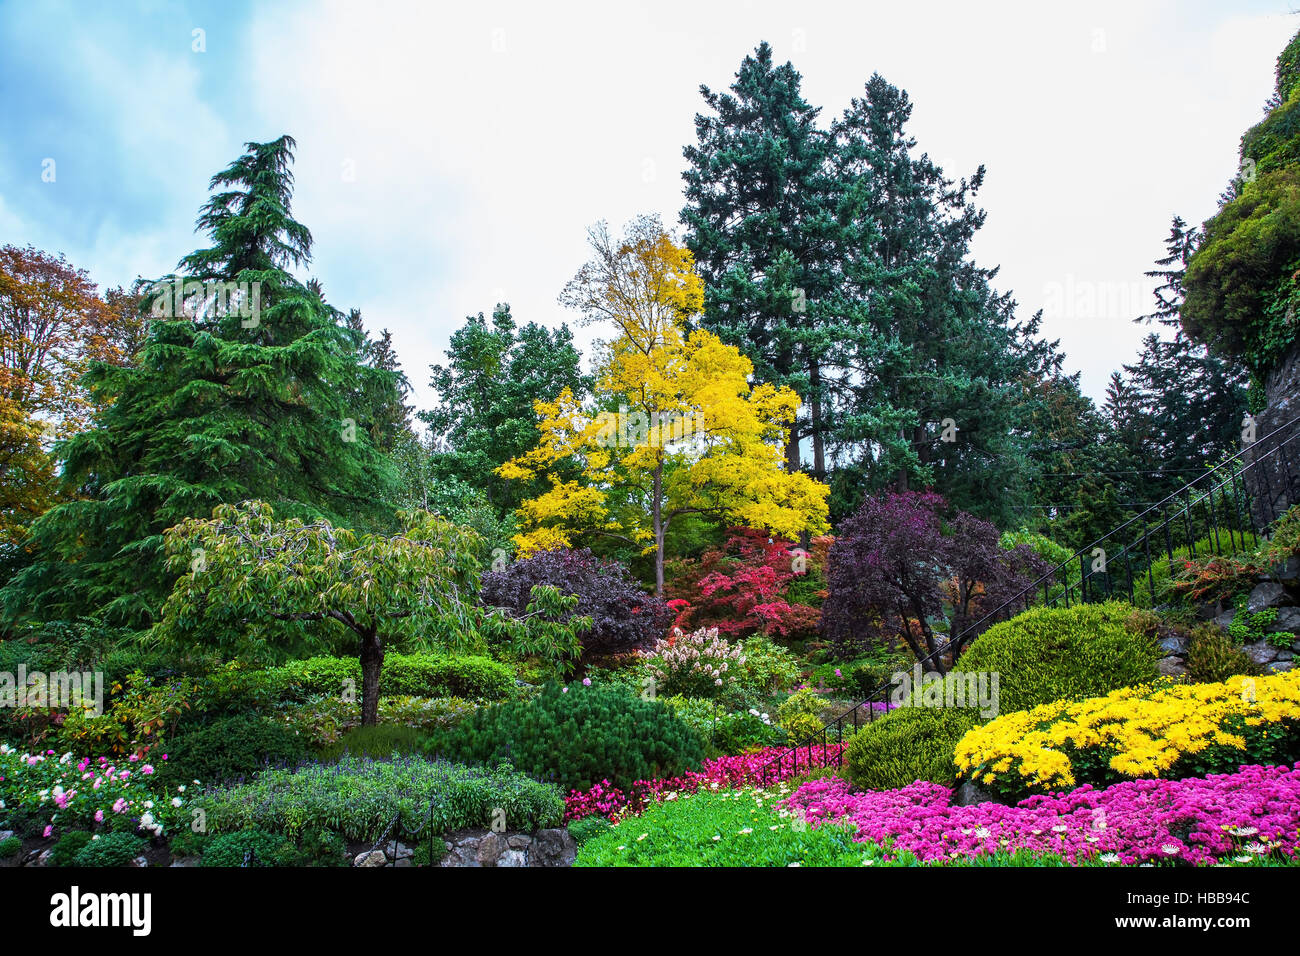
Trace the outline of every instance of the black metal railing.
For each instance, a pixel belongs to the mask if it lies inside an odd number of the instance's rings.
[[[940,670],[946,657],[950,667],[970,641],[996,622],[1008,619],[1038,603],[1054,606],[1121,598],[1150,607],[1159,606],[1179,559],[1236,554],[1253,547],[1290,505],[1300,502],[1300,416],[1247,445],[1206,472],[1063,561],[996,608],[982,615],[955,638],[917,661],[924,670]],[[808,738],[776,755],[756,773],[761,784],[781,777],[785,766],[797,771],[803,754],[809,766],[819,752],[823,765],[841,765],[844,740],[888,711],[895,684],[887,681]]]

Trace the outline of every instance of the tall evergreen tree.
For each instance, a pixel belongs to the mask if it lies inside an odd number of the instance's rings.
[[[482,490],[499,515],[513,513],[522,501],[543,487],[519,481],[506,481],[494,472],[501,465],[527,451],[536,443],[536,401],[551,401],[567,388],[581,401],[590,391],[590,378],[580,372],[581,355],[566,324],[553,331],[531,322],[519,328],[506,303],[499,303],[488,322],[482,313],[467,318],[465,324],[450,337],[447,365],[432,365],[430,384],[438,396],[435,407],[420,414],[439,450],[430,459],[431,474],[439,481]]]
[[[812,470],[819,480],[826,474],[829,434],[834,426],[834,374],[847,330],[829,297],[836,281],[833,261],[838,224],[834,214],[835,189],[827,163],[831,139],[816,123],[820,110],[806,103],[800,91],[801,77],[790,63],[774,66],[771,47],[764,42],[742,63],[728,94],[700,88],[711,114],[696,114],[697,145],[684,148],[687,204],[680,217],[687,230],[686,243],[706,284],[706,302],[701,324],[750,358],[758,381],[793,388],[805,402],[787,437],[787,469],[801,467],[801,441],[811,438]]]
[[[380,504],[392,479],[391,469],[356,422],[355,398],[371,383],[392,383],[394,372],[364,366],[361,340],[320,297],[288,271],[310,262],[311,234],[290,213],[294,140],[286,135],[268,143],[249,143],[245,154],[211,180],[212,194],[197,220],[213,244],[181,259],[177,273],[154,284],[148,342],[130,366],[97,365],[85,379],[103,409],[93,429],[70,438],[59,450],[65,461],[64,479],[81,497],[49,511],[33,526],[29,540],[35,560],[0,592],[7,612],[53,618],[93,617],[140,627],[152,620],[175,579],[163,567],[162,532],[188,517],[209,517],[215,505],[255,498],[273,503],[278,514],[373,526],[391,520]],[[247,292],[236,309],[231,287]]]
[[[833,128],[835,174],[843,192],[838,203],[842,301],[838,310],[852,318],[852,395],[838,431],[838,453],[845,465],[838,482],[842,497],[885,487],[933,486],[960,507],[1002,523],[1012,520],[1013,508],[1029,500],[1027,382],[1039,380],[1059,359],[1054,344],[1038,340],[1040,316],[1018,323],[1013,299],[992,289],[997,270],[980,268],[972,261],[969,246],[986,215],[973,204],[985,173],[981,166],[969,180],[950,181],[927,155],[914,156],[916,142],[905,130],[913,107],[906,94],[875,74]]]

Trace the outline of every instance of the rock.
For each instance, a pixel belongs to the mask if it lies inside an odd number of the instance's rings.
[[[1279,649],[1271,645],[1266,641],[1260,641],[1244,645],[1242,649],[1256,664],[1264,665],[1274,661],[1279,653]]]
[[[397,867],[413,867],[413,862],[411,858],[407,857],[399,857],[392,866]]]
[[[1272,673],[1281,673],[1291,671],[1294,665],[1294,661],[1279,661],[1268,664],[1265,669]]]
[[[1293,556],[1269,569],[1269,577],[1273,580],[1290,585],[1300,584],[1300,558]]]
[[[533,845],[529,848],[528,861],[530,866],[570,866],[576,857],[577,845],[566,828],[540,829],[534,836]]]
[[[51,855],[53,849],[47,849],[38,853],[34,857],[30,856],[24,865],[29,866],[43,867],[46,866]]]
[[[1247,600],[1246,609],[1248,613],[1256,613],[1268,609],[1282,606],[1286,599],[1286,591],[1282,584],[1275,582],[1264,582],[1256,586],[1251,592]]]
[[[524,867],[528,866],[526,854],[522,851],[517,849],[507,849],[500,857],[496,863],[497,867]]]
[[[382,850],[372,850],[359,853],[354,860],[354,866],[363,867],[384,867],[387,863],[387,858],[385,854]]]
[[[499,858],[508,850],[507,840],[499,834],[494,832],[489,832],[479,840],[476,858],[481,866],[489,867],[497,865]]]
[[[1300,633],[1300,607],[1284,607],[1278,609],[1278,615],[1274,622],[1267,627],[1266,631],[1270,633],[1283,632]]]
[[[13,830],[0,830],[0,842],[11,838],[15,835]]]
[[[1235,611],[1231,610],[1222,613],[1214,618],[1214,623],[1222,630],[1226,632],[1232,623],[1235,615]]]
[[[185,868],[196,867],[200,865],[200,856],[185,856],[176,858],[169,864],[169,868]]]
[[[511,834],[506,838],[508,846],[512,849],[522,849],[526,848],[533,842],[531,837],[525,834]]]
[[[952,804],[958,806],[966,806],[990,802],[997,802],[997,797],[990,792],[981,788],[972,781],[968,780],[960,784],[953,793]]]
[[[1163,676],[1172,677],[1178,677],[1187,674],[1187,669],[1179,659],[1174,657],[1164,657],[1159,660],[1156,665],[1157,672]]]
[[[1161,639],[1157,645],[1169,655],[1182,656],[1186,654],[1187,648],[1187,640],[1183,637],[1176,635],[1172,635]]]
[[[138,856],[132,860],[130,866],[138,868],[149,867],[149,862],[146,856]]]
[[[1291,504],[1290,489],[1297,484],[1299,459],[1295,454],[1269,454],[1278,448],[1278,442],[1295,434],[1295,427],[1280,432],[1276,437],[1269,437],[1300,415],[1300,344],[1293,344],[1264,377],[1265,408],[1254,416],[1256,442],[1247,448],[1245,457],[1252,468],[1242,477],[1255,525],[1262,528],[1285,512]]]
[[[396,843],[391,841],[384,846],[385,855],[390,859],[400,859],[413,857],[415,851],[400,842]]]

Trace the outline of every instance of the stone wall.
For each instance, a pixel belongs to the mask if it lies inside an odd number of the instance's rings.
[[[517,832],[496,832],[485,829],[467,829],[448,834],[444,839],[447,854],[437,865],[445,867],[548,867],[572,865],[576,855],[576,844],[566,828],[540,829],[532,834]],[[360,853],[354,859],[354,867],[413,867],[414,848],[403,843],[390,841],[382,847]]]

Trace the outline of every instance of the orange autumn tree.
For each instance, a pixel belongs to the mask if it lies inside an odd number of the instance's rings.
[[[511,480],[547,479],[551,488],[522,504],[518,512],[521,530],[515,539],[521,555],[571,545],[578,534],[606,535],[640,547],[654,558],[657,594],[663,595],[666,534],[674,518],[692,514],[794,538],[806,531],[816,534],[827,530],[827,487],[806,474],[785,472],[782,439],[800,403],[792,389],[750,384],[753,368],[748,358],[707,330],[688,331],[686,321],[703,307],[703,287],[689,251],[672,240],[655,216],[634,219],[621,239],[613,239],[603,223],[590,230],[593,257],[565,288],[560,302],[581,312],[585,322],[613,324],[616,336],[601,347],[592,404],[585,408],[567,389],[550,402],[536,402],[540,440],[534,448],[500,467],[497,473]],[[554,467],[563,460],[579,465],[579,477],[565,481]]]
[[[50,451],[54,442],[84,428],[93,410],[92,401],[77,382],[91,361],[119,362],[123,356],[116,340],[119,327],[128,321],[126,309],[111,308],[99,298],[85,271],[73,268],[66,260],[35,249],[7,245],[0,249],[0,543],[18,541],[27,525],[58,500],[56,475],[59,466]]]

